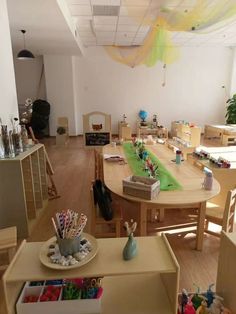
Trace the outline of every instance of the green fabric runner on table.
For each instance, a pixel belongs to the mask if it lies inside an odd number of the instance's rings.
[[[178,182],[171,174],[162,164],[155,155],[147,149],[145,148],[148,152],[150,158],[152,162],[158,165],[158,171],[159,175],[158,178],[160,181],[160,190],[163,191],[179,190],[183,188],[182,187]],[[124,143],[123,146],[127,161],[134,175],[146,177],[148,177],[148,173],[144,171],[144,164],[142,160],[138,159],[133,147],[131,143]]]

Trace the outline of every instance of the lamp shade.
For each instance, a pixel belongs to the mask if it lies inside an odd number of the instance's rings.
[[[17,59],[24,60],[36,58],[34,56],[29,50],[24,49],[20,51],[17,55]]]

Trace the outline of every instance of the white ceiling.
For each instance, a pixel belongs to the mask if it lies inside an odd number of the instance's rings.
[[[7,0],[9,18],[13,50],[16,52],[23,48],[23,39],[20,30],[25,28],[26,32],[26,47],[36,55],[49,54],[80,54],[80,50],[60,10],[56,0]]]
[[[197,0],[66,0],[72,17],[73,17],[77,30],[82,41],[85,46],[108,45],[122,45],[126,46],[133,45],[142,45],[145,38],[149,31],[149,26],[143,24],[143,18],[151,15],[156,16],[161,13],[162,6],[172,9],[189,10],[196,4]],[[205,34],[201,34],[192,32],[173,32],[172,38],[175,45],[188,46],[214,46],[218,45],[229,46],[236,46],[236,16],[235,19],[231,19],[230,24],[216,31]],[[93,11],[93,5],[108,6],[119,6],[118,16],[96,16]],[[211,6],[218,0],[207,0],[208,5]],[[226,3],[230,0],[221,0]]]
[[[67,5],[78,34],[84,46],[122,45],[127,46],[138,45],[142,45],[145,38],[150,30],[149,26],[142,23],[145,16],[156,16],[161,13],[160,9],[163,5],[172,8],[176,8],[184,10],[189,9],[195,5],[197,0],[64,0]],[[58,5],[57,0],[7,0],[8,6],[10,25],[13,47],[15,51],[22,49],[23,45],[22,35],[19,30],[26,29],[26,47],[35,54],[80,54],[80,50]],[[202,34],[191,32],[172,32],[173,43],[178,46],[236,46],[236,16],[227,25],[213,32]],[[118,7],[118,16],[97,16],[93,14],[93,5],[101,6],[98,8],[105,10],[109,6]],[[210,7],[216,0],[207,0]],[[225,3],[231,0],[221,0]]]

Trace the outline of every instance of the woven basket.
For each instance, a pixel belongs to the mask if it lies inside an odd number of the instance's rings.
[[[160,181],[155,179],[142,177],[138,176],[129,176],[123,180],[123,193],[126,194],[145,199],[150,200],[156,197],[158,194],[160,190]]]

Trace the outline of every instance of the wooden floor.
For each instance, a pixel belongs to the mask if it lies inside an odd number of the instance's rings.
[[[51,217],[58,211],[69,208],[78,212],[86,214],[90,219],[90,185],[94,175],[94,159],[93,150],[83,149],[83,142],[81,137],[70,138],[69,144],[65,147],[57,147],[55,144],[55,138],[45,139],[44,142],[55,172],[54,179],[58,190],[61,197],[50,201],[44,215],[37,224],[31,235],[27,241],[45,241],[53,235],[53,230],[51,221]],[[189,291],[195,291],[194,284],[198,285],[202,290],[206,290],[209,284],[214,283],[216,279],[217,261],[219,249],[219,239],[209,235],[204,235],[204,247],[202,252],[198,252],[194,250],[195,240],[195,234],[187,234],[185,237],[180,234],[167,235],[180,265],[180,292],[184,287]],[[165,216],[165,222],[161,224],[153,223],[148,226],[149,235],[155,234],[158,226],[168,225],[169,223],[174,224],[185,222],[188,215],[195,215],[194,211],[190,210],[177,209],[175,210],[171,209],[166,211]],[[135,218],[137,211],[136,205],[129,202],[123,202],[124,212],[124,219]],[[90,232],[90,227],[88,224],[85,231]],[[2,295],[0,290],[0,296]]]

